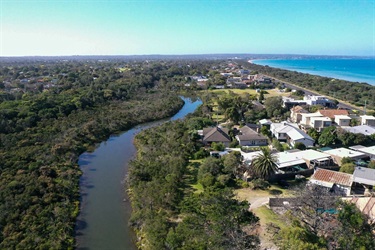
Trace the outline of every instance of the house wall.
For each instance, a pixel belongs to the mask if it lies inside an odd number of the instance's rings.
[[[350,119],[335,119],[335,122],[340,126],[350,126]]]
[[[249,140],[243,141],[245,140],[240,141],[239,139],[239,145],[242,146],[264,146],[268,145],[268,141],[266,140]]]
[[[364,120],[363,124],[361,125],[375,126],[375,120],[373,120],[367,119],[369,120]]]

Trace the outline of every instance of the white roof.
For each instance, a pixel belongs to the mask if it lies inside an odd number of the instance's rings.
[[[259,120],[259,123],[262,125],[272,124],[272,122],[271,121],[266,119],[261,119],[263,120]]]
[[[367,115],[366,115],[359,116],[363,119],[370,120],[375,120],[375,117],[373,116]]]
[[[332,120],[328,117],[319,117],[313,116],[315,117],[311,117],[310,120],[313,121],[319,120],[324,121],[330,121]]]
[[[375,146],[370,146],[372,147],[367,147],[357,148],[356,150],[364,153],[370,155],[375,155]]]
[[[293,129],[287,132],[287,135],[294,141],[302,139],[305,139],[313,141],[315,140],[312,138],[307,134],[301,130],[299,129],[293,128]]]
[[[305,117],[323,117],[323,115],[318,112],[314,112],[316,113],[302,113],[301,115]]]
[[[338,119],[349,119],[349,120],[352,118],[346,115],[334,115],[335,119],[337,118]]]
[[[305,160],[302,159],[301,155],[294,153],[300,153],[298,152],[289,152],[285,151],[287,152],[282,152],[276,153],[277,157],[278,157],[277,164],[279,169],[297,165],[306,163]]]
[[[331,155],[337,156],[341,158],[346,157],[352,158],[357,157],[363,157],[367,156],[363,153],[356,151],[345,148],[336,148],[338,149],[334,149],[325,151],[324,152]]]
[[[246,153],[241,151],[241,155],[243,156],[244,161],[251,161],[256,157],[261,154],[261,151],[258,151]]]

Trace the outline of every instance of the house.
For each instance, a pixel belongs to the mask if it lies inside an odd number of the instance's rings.
[[[251,72],[249,70],[245,69],[240,69],[238,72],[239,74],[243,75],[247,75]]]
[[[366,125],[360,125],[358,126],[348,127],[344,127],[343,129],[348,132],[356,134],[362,134],[368,136],[374,134],[375,134],[375,127],[373,127]]]
[[[289,109],[295,106],[302,105],[307,105],[306,101],[302,100],[297,100],[290,97],[282,96],[283,106],[284,107],[288,109]]]
[[[309,168],[308,167],[305,161],[301,156],[300,154],[295,154],[295,152],[292,152],[287,151],[283,152],[280,152],[275,154],[277,158],[277,166],[279,170],[278,174],[279,173],[283,174],[286,173],[294,173],[307,170]]]
[[[317,168],[314,173],[311,177],[309,181],[312,184],[317,185],[328,188],[332,191],[340,195],[342,195],[346,196],[350,195],[352,183],[353,183],[353,176],[350,174],[334,171],[325,169]]]
[[[211,144],[212,142],[219,143],[221,142],[222,143],[227,147],[228,147],[231,141],[231,139],[228,133],[228,129],[227,128],[223,128],[218,126],[219,127],[215,127],[205,128],[203,130],[203,140],[202,140],[204,144]]]
[[[359,145],[351,147],[350,148],[352,149],[359,152],[366,154],[371,160],[375,160],[375,146],[367,147]]]
[[[220,73],[220,75],[225,77],[229,77],[233,75],[232,73]]]
[[[339,116],[343,117],[348,115],[348,111],[344,110],[330,109],[326,109],[324,110],[320,110],[314,113],[302,113],[301,116],[301,120],[300,122],[301,126],[305,131],[311,128],[313,128],[317,130],[317,131],[321,131],[325,128],[331,126],[332,126],[332,122],[335,118],[335,116]]]
[[[258,133],[248,126],[245,126],[239,129],[239,131],[240,131],[238,135],[236,135],[236,139],[239,141],[239,145],[242,146],[266,146],[268,143],[268,138]]]
[[[261,127],[260,125],[256,124],[249,124],[251,123],[245,125],[250,128],[255,131],[255,132],[260,133]]]
[[[311,122],[311,118],[314,117],[324,117],[318,112],[314,112],[316,113],[302,113],[300,114],[301,116],[300,124],[301,126],[304,130],[307,130],[312,127],[311,126],[310,124]]]
[[[365,115],[360,116],[361,118],[361,125],[375,126],[375,117],[373,116]]]
[[[372,188],[374,185],[375,187],[375,169],[373,169],[362,167],[356,167],[354,172],[353,175],[353,182],[360,184],[362,184]]]
[[[329,167],[333,166],[333,161],[330,155],[327,154],[323,152],[316,151],[316,150],[309,149],[304,151],[298,150],[290,150],[278,153],[277,153],[279,161],[280,166],[285,167],[290,167],[296,165],[294,164],[300,165],[304,165],[308,167],[308,168],[325,167]],[[301,161],[302,159],[304,163]]]
[[[321,114],[321,115],[325,117],[329,117],[333,122],[334,120],[336,115],[343,115],[348,116],[349,114],[347,110],[339,109],[322,109],[317,112]]]
[[[336,164],[341,165],[341,162],[344,157],[346,157],[350,158],[355,161],[363,159],[368,159],[369,157],[364,153],[360,152],[345,148],[336,148],[338,149],[333,149],[324,151],[325,153],[330,155],[333,157],[334,161]]]
[[[298,142],[303,143],[306,147],[310,147],[314,146],[314,139],[313,139],[303,131],[299,129],[297,124],[290,123],[286,122],[281,122],[283,123],[272,123],[271,126],[271,131],[274,137],[275,137],[279,140],[288,142],[291,146],[293,146]]]
[[[334,115],[335,118],[334,119],[335,123],[340,126],[350,126],[351,117],[350,117],[347,115]]]
[[[259,119],[259,124],[262,126],[269,126],[273,123],[269,120],[267,119],[261,119],[260,121]]]
[[[331,126],[332,126],[332,122],[330,118],[328,117],[319,117],[315,116],[310,118],[310,123],[309,125],[313,128],[320,132],[325,128]]]
[[[297,105],[290,109],[291,113],[290,117],[292,122],[296,123],[300,123],[301,119],[302,119],[302,115],[300,114],[305,113],[303,114],[309,113],[308,111],[301,107],[302,106]]]
[[[335,103],[324,96],[320,96],[309,95],[305,96],[304,96],[303,100],[307,103],[306,104],[311,106],[314,105],[321,105],[325,107],[334,107],[336,106]]]

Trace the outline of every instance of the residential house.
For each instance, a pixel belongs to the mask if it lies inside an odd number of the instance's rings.
[[[359,152],[366,154],[371,160],[375,160],[375,146],[367,147],[359,145],[351,147],[350,148],[352,149]]]
[[[356,167],[354,172],[353,175],[353,182],[364,185],[372,189],[373,186],[375,186],[375,169],[373,169],[362,167]]]
[[[337,125],[341,127],[344,126],[350,126],[351,117],[350,117],[347,115],[334,115],[334,120]]]
[[[306,105],[311,105],[309,106],[316,105],[321,105],[325,107],[335,107],[335,103],[324,96],[320,96],[309,95],[305,96],[304,96],[303,100],[308,104]]]
[[[220,75],[225,77],[229,77],[233,75],[232,73],[227,73],[223,72],[225,73],[220,73]]]
[[[311,118],[314,117],[324,117],[318,112],[314,112],[316,113],[301,113],[301,118],[300,122],[301,128],[302,128],[306,131],[312,127],[310,124],[311,122]]]
[[[231,139],[228,133],[229,132],[227,128],[223,128],[218,126],[218,127],[203,128],[203,143],[206,144],[211,144],[212,142],[219,143],[221,142],[222,143],[227,147],[228,147],[231,141]]]
[[[308,111],[301,107],[302,106],[297,105],[290,109],[291,113],[290,118],[291,116],[291,121],[295,123],[300,123],[302,118],[301,114],[305,113],[303,114],[309,113]]]
[[[348,132],[356,134],[362,134],[368,136],[374,134],[375,134],[375,127],[373,127],[366,125],[360,125],[358,126],[348,127],[344,127],[343,129]]]
[[[312,185],[313,184],[328,188],[337,194],[341,195],[346,196],[350,195],[352,183],[353,183],[353,176],[350,174],[334,171],[325,169],[317,168],[314,173],[311,177],[309,181]]]
[[[261,119],[260,121],[259,119],[259,124],[262,126],[269,126],[273,123],[269,120],[267,119]]]
[[[298,142],[303,143],[306,147],[310,147],[314,146],[314,139],[312,138],[303,131],[299,129],[297,124],[290,123],[286,122],[281,122],[283,123],[272,123],[271,126],[271,131],[274,137],[275,137],[279,140],[288,142],[291,146],[293,146]]]
[[[360,152],[345,148],[336,148],[338,149],[333,149],[324,151],[324,153],[331,155],[333,157],[334,161],[337,165],[341,165],[341,162],[344,157],[346,157],[350,158],[355,161],[368,159],[369,157],[364,153]]]
[[[304,171],[308,169],[306,162],[302,157],[302,155],[297,153],[297,155],[293,150],[292,152],[288,151],[284,151],[286,152],[280,152],[275,154],[277,158],[277,166],[279,170],[278,172],[279,174],[290,173],[294,173]]]
[[[260,133],[261,127],[260,125],[256,124],[252,124],[249,123],[245,125],[250,128],[255,131],[255,132]]]
[[[340,109],[322,109],[317,112],[321,114],[321,115],[325,117],[329,117],[333,122],[335,118],[335,116],[340,115],[348,116],[349,114],[350,113],[346,110]]]
[[[302,100],[298,100],[290,97],[282,96],[283,106],[284,107],[288,109],[289,109],[295,106],[301,105],[305,105],[307,104],[306,101]]]
[[[236,135],[236,139],[239,141],[239,145],[242,146],[264,146],[268,145],[268,138],[258,133],[248,126],[245,126],[239,129],[239,131],[240,131],[238,135]]]
[[[361,117],[361,125],[375,126],[375,118],[374,116],[364,115],[359,117]]]
[[[241,69],[237,72],[242,75],[246,75],[250,74],[250,71],[246,69]]]
[[[335,118],[335,116],[341,116],[348,115],[348,111],[346,110],[330,109],[326,109],[324,110],[320,110],[314,113],[302,113],[301,115],[301,119],[300,123],[302,128],[306,131],[311,128],[313,128],[317,130],[317,131],[321,131],[325,128],[333,125],[332,124],[332,123]]]
[[[320,132],[325,128],[331,126],[332,126],[332,122],[330,118],[328,117],[317,117],[315,116],[310,118],[310,123],[309,125],[313,128]]]

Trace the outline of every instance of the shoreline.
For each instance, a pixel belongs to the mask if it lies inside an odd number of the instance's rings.
[[[295,61],[306,60],[304,59],[285,59],[279,58],[281,59],[254,59],[248,60],[249,63],[258,65],[263,66],[268,66],[274,68],[278,68],[286,70],[293,71],[322,77],[326,77],[334,79],[348,81],[358,83],[367,84],[375,87],[375,78],[372,79],[370,75],[363,75],[361,78],[361,74],[357,74],[349,72],[349,75],[345,75],[343,71],[336,70],[328,70],[322,69],[318,70],[314,67],[305,68],[302,66],[297,65],[295,66],[286,64],[282,65],[278,64],[277,61]],[[360,59],[363,60],[372,60],[370,59]],[[326,60],[324,59],[317,59],[320,60]],[[340,60],[339,58],[334,60]],[[346,58],[341,60],[347,60]],[[266,62],[268,63],[261,63]]]

